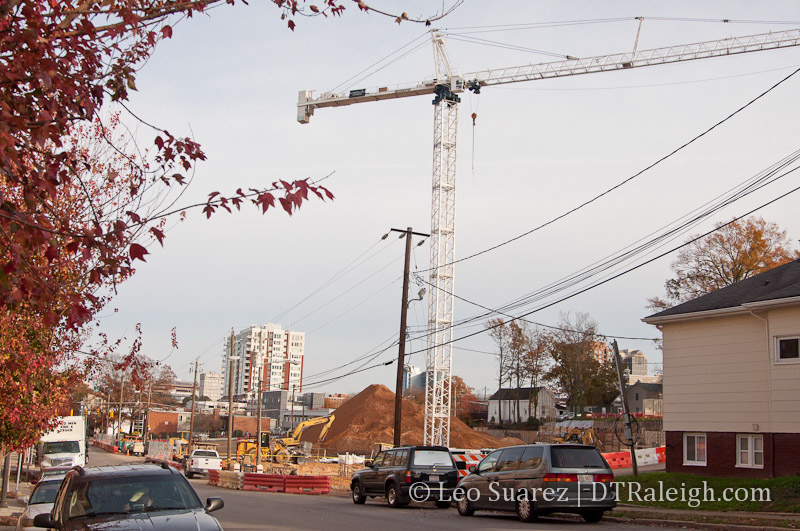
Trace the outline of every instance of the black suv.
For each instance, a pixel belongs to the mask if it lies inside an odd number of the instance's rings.
[[[375,458],[371,467],[356,471],[351,481],[352,500],[357,504],[363,504],[367,497],[385,496],[390,507],[399,507],[407,505],[412,501],[434,501],[438,508],[449,508],[453,492],[458,482],[458,471],[448,448],[441,446],[409,446],[394,448],[380,452]]]
[[[58,492],[51,513],[38,514],[34,519],[34,526],[62,530],[72,530],[113,529],[117,531],[146,529],[220,531],[222,527],[214,517],[208,514],[223,507],[222,498],[208,498],[204,507],[196,492],[180,472],[168,466],[146,465],[123,465],[85,468],[75,467],[67,473]]]

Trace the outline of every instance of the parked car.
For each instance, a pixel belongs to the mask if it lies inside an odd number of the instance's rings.
[[[458,511],[463,516],[472,516],[476,510],[515,511],[520,519],[528,522],[536,520],[538,516],[556,512],[580,514],[587,522],[596,522],[601,520],[605,511],[613,509],[616,505],[613,471],[598,450],[594,446],[571,444],[536,444],[531,445],[507,447],[490,453],[475,467],[470,468],[470,474],[462,479],[454,495]]]
[[[52,509],[58,491],[66,472],[62,471],[60,475],[52,474],[42,478],[38,481],[29,498],[21,498],[26,504],[25,509],[18,519],[16,527],[17,531],[29,531],[35,529],[34,522],[35,515],[49,513]]]
[[[210,449],[195,449],[184,461],[183,466],[184,472],[187,478],[191,478],[196,474],[203,474],[208,475],[209,470],[222,470],[222,459],[216,450]]]
[[[146,464],[82,468],[77,466],[67,473],[59,489],[53,508],[50,513],[40,514],[34,517],[34,526],[42,528],[52,528],[60,531],[112,529],[116,531],[165,530],[221,531],[222,527],[209,513],[224,507],[222,498],[208,498],[204,507],[196,492],[180,472],[165,464],[161,466]]]
[[[35,484],[45,479],[57,477],[62,480],[64,476],[72,467],[46,467],[41,469],[41,471],[38,477],[31,480],[31,484]]]
[[[407,505],[412,501],[434,501],[437,507],[442,508],[450,507],[452,494],[458,482],[459,475],[454,461],[448,449],[442,446],[409,446],[394,448],[377,453],[370,467],[356,471],[352,477],[350,486],[354,503],[363,505],[368,497],[385,497],[389,506],[398,507]]]

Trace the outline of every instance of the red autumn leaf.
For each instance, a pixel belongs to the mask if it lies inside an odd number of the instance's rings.
[[[51,262],[57,258],[58,258],[59,254],[58,248],[52,245],[47,248],[47,250],[45,254],[46,258]]]
[[[155,227],[150,227],[149,232],[153,234],[161,245],[163,246],[164,232],[159,229]]]
[[[279,200],[284,210],[291,216],[292,214],[292,208],[293,204],[291,200],[286,197],[281,197],[283,198],[279,198]]]
[[[132,260],[138,259],[146,263],[144,256],[149,253],[146,248],[138,244],[135,243],[131,244],[129,254]]]
[[[172,30],[171,26],[167,25],[165,25],[165,26],[161,28],[162,36],[165,38],[171,38],[172,36]]]

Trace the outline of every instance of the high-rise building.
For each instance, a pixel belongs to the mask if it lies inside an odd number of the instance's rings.
[[[201,373],[199,377],[199,396],[203,397],[204,396],[213,401],[219,401],[224,394],[223,381],[223,375],[219,373]]]
[[[254,325],[234,335],[233,356],[233,396],[243,398],[257,391],[260,376],[262,384],[261,389],[267,391],[284,390],[298,394],[302,392],[302,381],[305,338],[305,333],[292,331],[284,331],[279,324],[270,323],[265,325]],[[222,366],[223,380],[223,394],[227,397],[229,386],[229,374],[231,349],[229,336],[226,340]]]
[[[630,377],[642,377],[648,375],[648,362],[646,356],[639,350],[622,349],[624,350],[620,350],[620,356],[623,368],[623,371],[626,371]]]
[[[613,361],[613,352],[606,342],[592,342],[590,345],[590,353],[592,357],[598,361],[601,365],[605,365]]]

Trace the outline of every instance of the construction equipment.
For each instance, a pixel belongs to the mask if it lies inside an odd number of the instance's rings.
[[[430,260],[430,290],[427,333],[425,421],[424,443],[449,446],[451,407],[451,387],[454,296],[456,164],[457,160],[457,105],[460,101],[458,94],[468,90],[478,94],[483,87],[577,75],[613,71],[790,47],[800,45],[800,29],[638,51],[638,32],[632,52],[584,58],[567,57],[564,61],[518,66],[459,75],[451,67],[445,51],[444,38],[434,29],[431,33],[436,74],[434,79],[391,87],[352,90],[340,93],[326,92],[316,97],[308,90],[300,91],[297,106],[297,118],[300,123],[308,123],[316,108],[344,106],[359,103],[434,94],[434,138]]]
[[[553,438],[553,443],[577,443],[594,446],[602,450],[603,444],[593,429],[594,428],[573,428],[563,436]]]
[[[305,430],[313,426],[323,425],[318,440],[322,442],[336,417],[332,414],[325,417],[316,417],[299,423],[288,437],[274,437],[268,432],[261,432],[261,441],[262,461],[272,461],[279,464],[284,464],[290,461],[301,465],[305,458],[310,452],[311,442],[301,442],[300,437]],[[255,463],[256,459],[257,443],[255,437],[237,439],[237,459],[249,459],[251,463]]]

